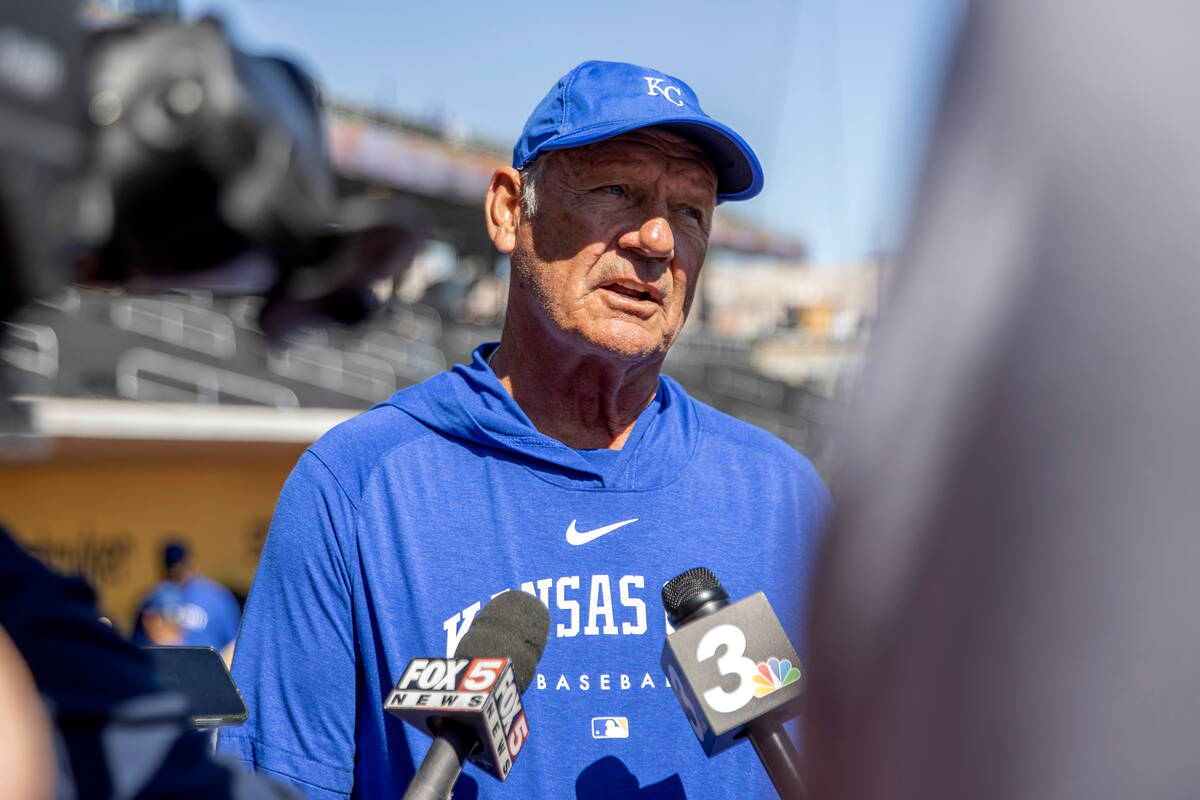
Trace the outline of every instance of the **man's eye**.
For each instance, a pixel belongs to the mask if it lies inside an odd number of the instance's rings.
[[[685,215],[690,216],[698,220],[702,219],[702,215],[700,211],[693,207],[684,207],[682,210]]]
[[[623,187],[619,185],[609,185],[604,189],[611,195],[620,197],[625,195],[625,191]]]

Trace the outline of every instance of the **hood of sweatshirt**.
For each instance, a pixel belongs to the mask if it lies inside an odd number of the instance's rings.
[[[495,451],[497,457],[514,458],[547,481],[566,486],[586,486],[642,491],[658,488],[677,479],[694,454],[699,440],[699,421],[694,403],[674,380],[660,375],[657,393],[648,407],[641,412],[622,450],[589,459],[588,451],[578,451],[539,432],[494,374],[486,360],[496,343],[486,343],[475,350],[470,364],[456,366],[417,385],[400,391],[379,405],[396,407],[438,432]]]

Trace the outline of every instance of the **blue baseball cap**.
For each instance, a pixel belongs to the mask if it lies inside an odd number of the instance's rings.
[[[519,169],[541,153],[549,150],[570,148],[597,142],[636,129],[653,126],[664,128],[691,140],[709,154],[718,177],[717,201],[750,199],[761,191],[763,183],[762,169],[752,149],[735,131],[715,120],[703,111],[693,90],[683,81],[659,71],[622,62],[587,61],[574,68],[556,84],[534,110],[514,148],[513,167]]]
[[[150,596],[143,602],[142,612],[155,612],[172,619],[179,616],[179,610],[184,604],[184,598],[181,588],[169,582],[164,582],[157,585]]]

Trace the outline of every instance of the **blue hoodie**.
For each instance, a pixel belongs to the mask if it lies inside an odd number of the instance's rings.
[[[246,726],[221,732],[220,746],[257,769],[290,778],[316,798],[393,798],[401,795],[427,750],[429,739],[383,711],[383,701],[412,657],[451,655],[479,607],[504,589],[524,590],[540,596],[552,614],[549,641],[524,701],[532,734],[503,785],[468,764],[454,798],[715,798],[771,796],[772,789],[749,743],[706,759],[658,664],[667,627],[659,596],[663,582],[692,567],[709,566],[736,600],[762,589],[795,642],[820,528],[828,509],[828,494],[809,462],[781,440],[695,401],[665,375],[621,451],[577,451],[538,432],[486,364],[487,344],[476,350],[473,361],[407,389],[329,432],[303,455],[282,491],[246,608],[232,671],[251,712]]]

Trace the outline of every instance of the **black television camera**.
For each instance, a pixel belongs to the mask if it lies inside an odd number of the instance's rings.
[[[273,339],[313,321],[357,322],[370,312],[369,283],[406,267],[420,242],[423,227],[417,210],[391,199],[339,197],[326,150],[317,86],[300,68],[285,59],[245,54],[231,44],[218,20],[205,19],[191,25],[159,20],[133,21],[105,28],[85,29],[69,0],[17,0],[0,11],[0,318],[7,318],[19,305],[73,281],[146,290],[187,287],[266,295],[259,326]]]

